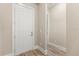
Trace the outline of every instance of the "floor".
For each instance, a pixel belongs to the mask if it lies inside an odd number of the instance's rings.
[[[20,54],[17,56],[44,56],[44,55],[40,50],[36,49],[34,50],[33,50],[26,52]]]
[[[59,50],[59,49],[54,46],[48,45],[48,56],[65,56],[66,55],[66,51]]]
[[[54,49],[49,48],[47,54],[48,52],[47,56],[65,56],[66,53],[57,49],[54,47],[52,48]],[[36,49],[31,51],[30,51],[19,54],[18,56],[45,56],[40,50]]]
[[[65,56],[66,53],[62,51],[55,49],[51,49],[51,47],[48,51],[48,56]]]

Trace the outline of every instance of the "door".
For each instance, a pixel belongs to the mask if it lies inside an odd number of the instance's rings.
[[[19,5],[15,5],[14,8],[15,8],[14,11],[14,19],[15,19],[14,23],[15,27],[14,25],[15,29],[15,53],[20,53],[25,51],[32,50],[33,46],[33,42],[34,42],[33,38],[33,34],[34,20],[34,8],[30,6],[22,7],[24,6]]]

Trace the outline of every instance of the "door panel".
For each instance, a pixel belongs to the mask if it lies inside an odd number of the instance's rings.
[[[25,7],[27,8],[17,5],[15,5],[15,14],[14,12],[15,16],[15,52],[18,53],[25,51],[31,50],[33,46],[33,37],[31,33],[33,32],[33,28],[34,14],[34,8],[29,7]]]

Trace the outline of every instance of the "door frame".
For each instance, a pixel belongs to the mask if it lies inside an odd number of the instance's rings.
[[[45,4],[45,55],[47,55],[48,48],[47,44],[48,46],[49,35],[48,22],[48,6],[47,8],[48,4],[46,2]]]
[[[14,15],[15,14],[14,11],[15,11],[15,7],[14,7],[16,5],[16,3],[14,3],[12,4],[12,55],[15,55],[15,15]],[[34,5],[32,6],[31,4],[26,4],[27,6],[24,5],[24,4],[17,4],[18,5],[23,7],[26,8],[27,7],[27,8],[30,7],[30,8],[34,8],[34,20],[33,20],[33,46],[32,49],[34,49],[35,46],[35,20],[36,19],[35,16],[36,16],[35,7],[37,7]],[[27,6],[28,6],[28,7]]]

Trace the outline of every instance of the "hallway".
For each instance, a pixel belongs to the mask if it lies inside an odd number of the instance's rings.
[[[0,16],[1,14],[0,21],[0,56],[73,56],[71,55],[75,56],[79,56],[79,2],[78,4],[74,3],[76,4],[66,3],[2,3],[4,4],[0,4]]]

